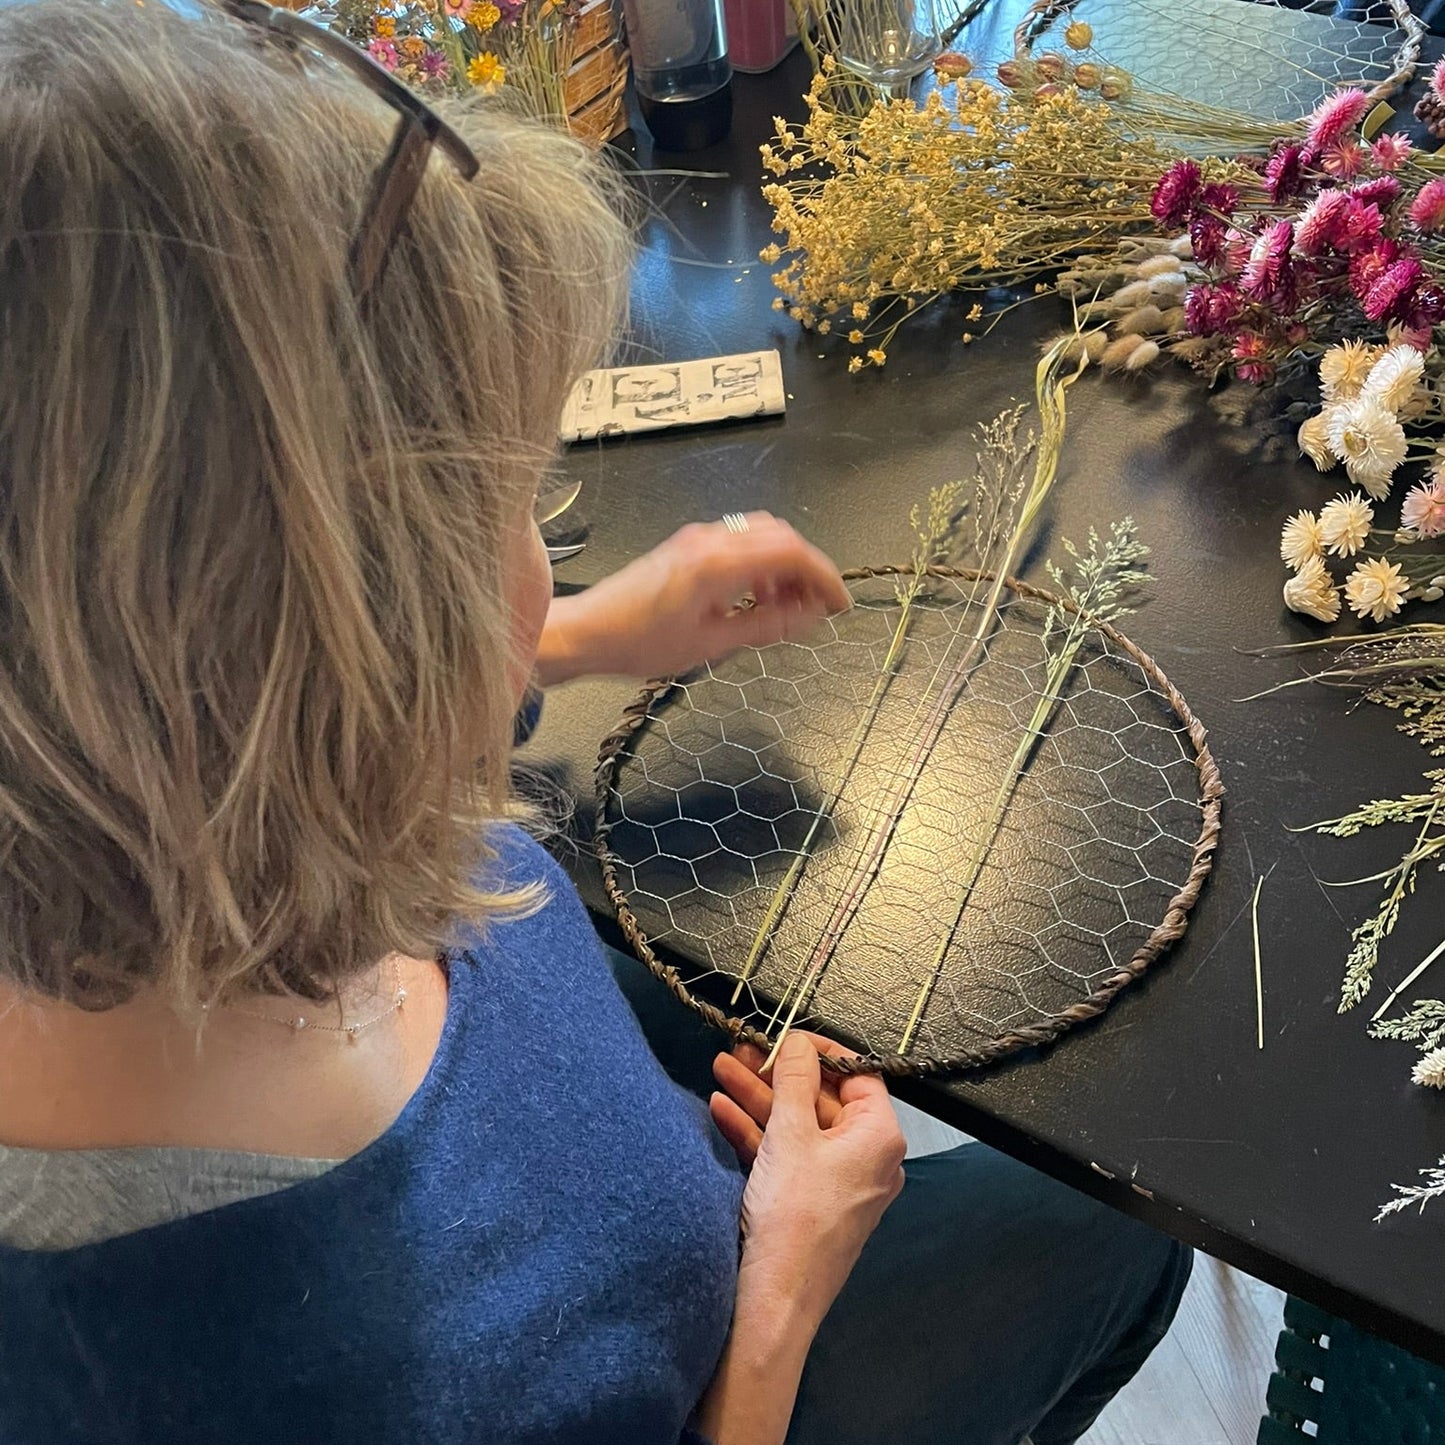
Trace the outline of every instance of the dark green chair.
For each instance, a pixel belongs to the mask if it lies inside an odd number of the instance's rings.
[[[1445,1371],[1292,1297],[1285,1303],[1284,1324],[1276,1349],[1276,1369],[1269,1382],[1266,1398],[1269,1413],[1260,1426],[1256,1445],[1298,1445],[1305,1439],[1320,1445],[1445,1445]]]

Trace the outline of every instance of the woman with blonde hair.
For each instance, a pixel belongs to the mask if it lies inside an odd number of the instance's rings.
[[[567,139],[492,113],[441,119],[343,41],[253,0],[11,0],[0,8],[0,1436],[7,1444],[307,1441],[730,1442],[1073,1440],[1164,1331],[1188,1270],[1185,1252],[978,1148],[926,1162],[865,1250],[902,1181],[902,1140],[879,1081],[822,1084],[815,1045],[796,1037],[765,1084],[752,1054],[720,1055],[711,1115],[658,1066],[565,877],[512,820],[507,753],[523,692],[587,673],[649,674],[796,634],[848,599],[834,566],[780,520],[693,526],[581,596],[555,602],[531,508],[572,380],[600,354],[617,323],[628,249],[597,167]]]

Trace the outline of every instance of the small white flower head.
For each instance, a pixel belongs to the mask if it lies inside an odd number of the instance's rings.
[[[1321,541],[1324,547],[1335,556],[1344,557],[1351,556],[1360,549],[1368,538],[1373,521],[1373,509],[1359,493],[1337,496],[1322,509],[1319,520]]]
[[[1323,397],[1327,401],[1350,400],[1357,396],[1363,387],[1378,354],[1378,348],[1363,342],[1350,340],[1330,348],[1325,352],[1320,364],[1320,377]]]
[[[1322,622],[1333,622],[1339,617],[1341,610],[1340,594],[1319,556],[1308,557],[1297,573],[1291,576],[1284,585],[1283,600],[1290,610],[1310,616]]]
[[[1323,551],[1320,521],[1314,514],[1304,509],[1284,523],[1280,547],[1281,557],[1291,569],[1299,569],[1307,560],[1321,556]]]
[[[1388,494],[1393,473],[1406,456],[1407,444],[1404,432],[1395,417],[1376,400],[1363,396],[1338,404],[1330,410],[1328,434],[1331,449],[1344,462],[1351,481],[1362,487],[1377,500]]]
[[[1368,617],[1378,623],[1398,612],[1403,604],[1409,585],[1399,566],[1381,558],[1372,558],[1357,565],[1345,584],[1345,597],[1351,609],[1362,619]]]
[[[1329,445],[1329,418],[1327,412],[1322,412],[1307,419],[1299,429],[1297,440],[1301,453],[1309,458],[1321,473],[1331,470],[1337,460]]]
[[[1412,1082],[1418,1085],[1440,1089],[1445,1087],[1445,1047],[1439,1047],[1424,1054],[1414,1065],[1411,1076]]]
[[[1390,413],[1397,414],[1412,402],[1424,372],[1424,357],[1412,346],[1400,345],[1391,347],[1373,363],[1359,395],[1378,401]]]

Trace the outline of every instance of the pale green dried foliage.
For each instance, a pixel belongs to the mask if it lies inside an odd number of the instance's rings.
[[[1442,1157],[1437,1166],[1420,1170],[1420,1174],[1425,1183],[1415,1186],[1390,1185],[1398,1197],[1382,1206],[1375,1217],[1377,1223],[1390,1215],[1413,1205],[1421,1209],[1432,1199],[1445,1195],[1445,1157]]]
[[[1394,930],[1404,899],[1414,892],[1420,867],[1431,862],[1441,867],[1440,856],[1445,850],[1445,821],[1437,828],[1436,820],[1445,797],[1445,771],[1432,771],[1425,776],[1433,783],[1432,793],[1407,795],[1397,799],[1374,800],[1351,813],[1314,825],[1314,831],[1330,836],[1351,837],[1366,829],[1392,823],[1421,824],[1413,845],[1404,854],[1399,863],[1384,872],[1358,882],[1382,882],[1385,894],[1376,912],[1354,930],[1338,1009],[1342,1014],[1360,1003],[1369,994],[1382,945]]]
[[[1416,1042],[1423,1053],[1427,1052],[1445,1043],[1445,1000],[1417,1000],[1408,1013],[1398,1019],[1375,1021],[1369,1029],[1373,1037]]]
[[[1081,641],[1089,622],[1110,621],[1134,611],[1123,599],[1149,577],[1141,565],[1151,550],[1138,539],[1136,525],[1131,516],[1114,523],[1108,538],[1103,540],[1093,527],[1089,529],[1087,550],[1081,552],[1070,539],[1063,539],[1061,546],[1073,563],[1070,568],[1049,560],[1046,568],[1058,591],[1074,603],[1081,617],[1056,606],[1051,607],[1045,626],[1045,646],[1062,630],[1068,641],[1077,635]],[[1077,653],[1077,643],[1073,643],[1070,658]]]

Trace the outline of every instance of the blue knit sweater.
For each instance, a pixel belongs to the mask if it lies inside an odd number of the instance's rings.
[[[676,1444],[715,1367],[727,1330],[735,1284],[740,1178],[695,1100],[674,1088],[655,1062],[616,986],[575,891],[539,847],[509,829],[501,861],[509,879],[544,878],[551,900],[536,916],[497,927],[449,960],[450,1000],[441,1045],[426,1080],[393,1127],[371,1146],[329,1173],[279,1192],[83,1248],[45,1253],[0,1248],[0,1440],[6,1445],[146,1445],[345,1441],[403,1445],[449,1442]]]

